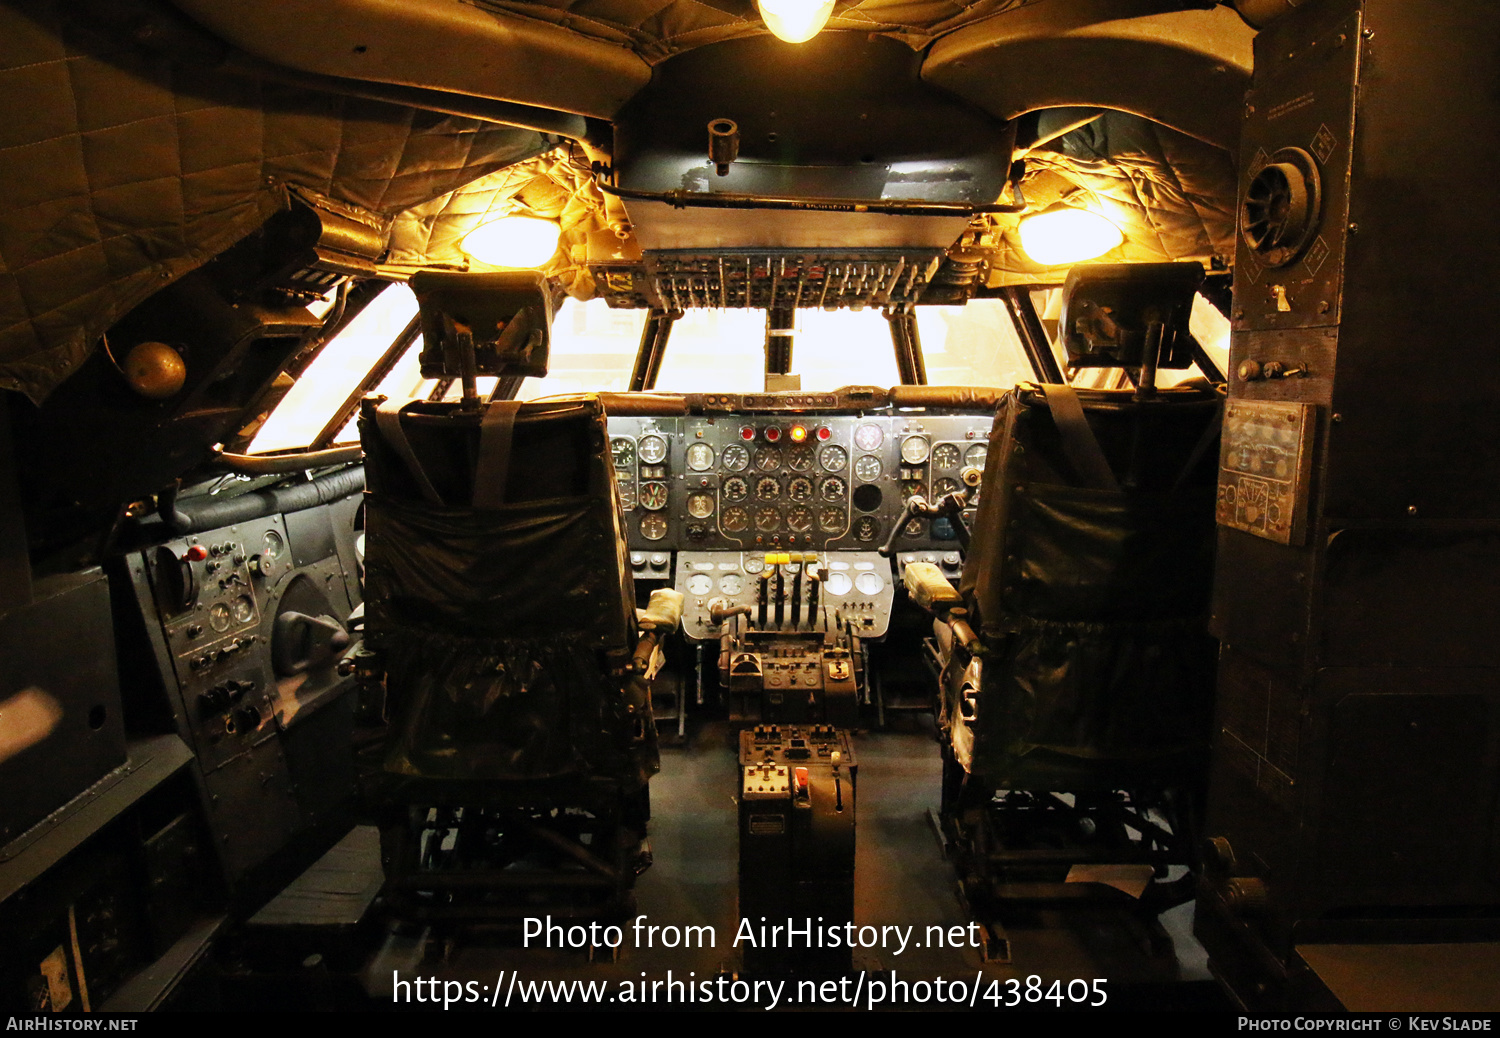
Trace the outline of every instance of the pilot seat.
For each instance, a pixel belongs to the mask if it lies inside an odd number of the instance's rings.
[[[902,575],[911,597],[936,617],[928,651],[940,676],[939,715],[944,766],[942,818],[967,898],[976,909],[1094,898],[1142,906],[1148,918],[1192,896],[1193,875],[1170,867],[1191,864],[1206,775],[1217,647],[1206,631],[1213,565],[1220,392],[1205,380],[1157,390],[1157,366],[1186,368],[1200,351],[1186,324],[1203,269],[1189,264],[1080,265],[1066,281],[1060,330],[1072,366],[1123,366],[1136,388],[1094,391],[1061,385],[1019,385],[997,411],[960,584],[956,590],[934,565],[909,564]],[[918,499],[908,504],[916,514],[948,514],[958,524],[962,501],[931,505]]]
[[[551,303],[544,280],[531,273],[461,274],[423,272],[410,282],[421,306],[423,376],[461,382],[461,400],[397,402],[375,395],[362,402],[360,428],[367,463],[367,644],[384,678],[387,736],[371,795],[381,816],[386,902],[399,919],[507,926],[526,915],[600,919],[630,911],[634,877],[650,863],[648,779],[659,767],[648,681],[661,659],[657,642],[681,620],[681,594],[662,589],[638,615],[624,549],[620,501],[613,480],[603,406],[596,396],[578,396],[531,402],[479,398],[477,375],[499,375],[497,398],[524,376],[546,374]]]

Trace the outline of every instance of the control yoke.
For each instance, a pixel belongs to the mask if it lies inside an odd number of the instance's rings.
[[[962,488],[945,495],[930,504],[922,495],[914,495],[907,500],[903,510],[894,524],[885,542],[877,551],[883,557],[891,557],[895,551],[895,542],[909,521],[918,517],[947,517],[952,524],[961,549],[967,551],[970,541],[970,532],[962,516],[962,512],[970,503],[970,499],[976,492],[982,479],[982,473],[979,468],[971,466],[961,472]]]

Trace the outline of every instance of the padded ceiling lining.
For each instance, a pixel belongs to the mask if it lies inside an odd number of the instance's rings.
[[[1101,119],[1061,137],[1027,158],[1023,191],[1034,213],[1060,201],[1099,212],[1118,225],[1126,237],[1122,245],[1099,259],[1108,262],[1149,262],[1197,260],[1207,266],[1216,258],[1227,264],[1234,256],[1236,169],[1230,153],[1171,129],[1127,113],[1107,112]],[[1021,250],[1016,228],[1022,216],[993,217],[996,252],[990,259],[989,286],[1035,283],[1061,284],[1067,268],[1042,267],[1030,261]],[[1060,109],[1042,114],[1041,130],[1064,125],[1078,116],[1079,110]]]
[[[543,149],[537,133],[417,112],[409,108],[309,92],[175,66],[100,33],[63,0],[30,0],[20,7],[0,5],[0,95],[7,98],[7,116],[0,133],[0,387],[22,391],[38,402],[87,358],[104,330],[140,301],[249,233],[285,202],[291,185],[384,215],[392,215]]]
[[[464,267],[468,260],[459,245],[465,235],[480,225],[506,215],[534,216],[558,222],[563,230],[557,255],[540,271],[581,300],[594,296],[594,283],[585,266],[587,235],[605,231],[607,220],[603,197],[593,182],[585,159],[563,147],[488,175],[440,197],[399,214],[392,229],[388,262],[392,266]]]
[[[680,52],[716,42],[767,32],[753,0],[472,0],[481,7],[563,26],[583,35],[631,47],[652,65]],[[970,4],[954,0],[839,0],[825,30],[873,32],[896,36],[919,50],[942,33],[1011,9],[1050,2],[1046,0],[976,0]],[[1105,0],[1116,5],[1131,0]]]
[[[1250,83],[1253,31],[1229,8],[1148,13],[1145,0],[1053,0],[971,25],[946,35],[933,46],[923,66],[923,77],[1004,119],[1040,109],[1074,105],[1097,105],[1132,112],[1224,148],[1236,148],[1245,93]]]

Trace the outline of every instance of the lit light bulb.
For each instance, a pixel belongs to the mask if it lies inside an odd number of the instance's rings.
[[[757,6],[768,29],[779,38],[790,43],[800,43],[811,39],[825,26],[834,9],[834,0],[757,0]]]
[[[534,268],[542,266],[556,253],[560,234],[560,226],[554,222],[531,217],[508,216],[480,225],[462,239],[460,247],[466,254],[487,265],[512,268]]]
[[[1066,206],[1055,206],[1021,220],[1019,233],[1023,250],[1032,261],[1042,266],[1056,266],[1088,260],[1104,254],[1122,243],[1124,235],[1112,222],[1094,212]]]

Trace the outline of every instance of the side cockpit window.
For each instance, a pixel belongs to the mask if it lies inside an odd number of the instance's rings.
[[[315,444],[321,432],[417,315],[416,298],[404,284],[391,284],[381,291],[321,349],[272,411],[251,442],[250,454],[304,449]],[[393,376],[409,358],[411,368],[415,369],[416,352],[409,350],[392,372]]]
[[[421,378],[418,361],[423,339],[413,325],[418,309],[416,298],[405,284],[390,284],[323,347],[275,407],[251,442],[250,453],[268,453],[358,442],[357,409],[349,406],[363,390],[398,400],[459,395],[459,387]],[[517,398],[530,399],[545,395],[626,390],[645,315],[644,311],[610,309],[602,299],[583,304],[569,298],[560,306],[553,323],[549,375],[543,379],[526,379]],[[479,392],[486,395],[495,388],[496,378],[480,377]],[[349,412],[333,436],[321,435],[342,412]],[[390,357],[392,346],[403,339],[408,343],[396,357]]]

